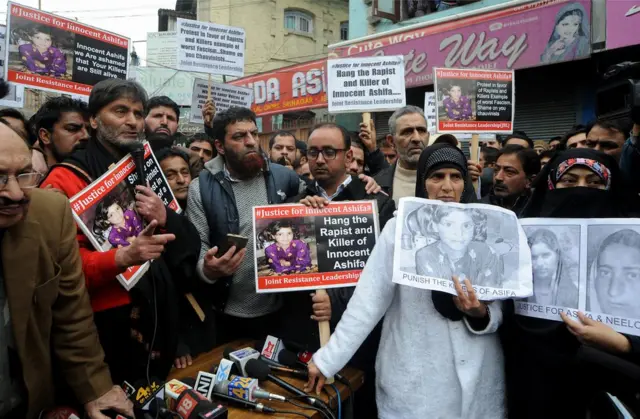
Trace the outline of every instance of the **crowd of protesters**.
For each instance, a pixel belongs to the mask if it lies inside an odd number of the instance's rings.
[[[601,119],[539,143],[521,132],[483,143],[478,163],[467,159],[455,135],[442,135],[431,144],[423,109],[410,105],[395,111],[389,120],[389,135],[377,139],[374,123],[367,121],[354,133],[335,123],[318,124],[303,142],[287,131],[273,132],[266,150],[261,149],[255,114],[249,109],[235,107],[217,113],[212,101],[204,107],[204,131],[177,145],[180,107],[168,97],[151,97],[135,81],[105,80],[93,87],[88,103],[65,97],[50,98],[29,121],[16,109],[0,110],[0,306],[0,371],[0,417],[33,419],[43,410],[59,404],[82,405],[90,418],[102,418],[100,411],[111,409],[132,415],[132,408],[118,384],[154,378],[165,380],[172,369],[186,368],[198,355],[237,339],[263,339],[270,333],[316,353],[309,367],[308,392],[316,389],[348,363],[366,372],[366,380],[356,399],[356,418],[494,418],[601,417],[602,395],[610,392],[637,408],[637,383],[629,384],[620,373],[579,357],[583,347],[593,348],[637,366],[640,341],[587,318],[557,322],[515,316],[512,301],[485,303],[476,297],[468,277],[466,291],[456,282],[457,296],[400,286],[392,282],[396,210],[401,197],[416,197],[462,203],[479,202],[511,210],[521,217],[580,218],[631,218],[639,211],[637,175],[640,170],[640,124],[629,128]],[[325,295],[304,292],[258,294],[255,290],[253,207],[295,202],[314,207],[355,200],[376,200],[382,233],[356,288],[333,288]],[[68,200],[100,177],[146,138],[183,212],[173,212],[148,186],[136,186],[135,209],[145,226],[135,240],[105,252],[97,251],[74,222]],[[153,260],[152,266],[133,289],[127,292],[115,278],[129,268]],[[334,333],[328,345],[319,350],[317,321],[330,321]],[[247,247],[220,252],[229,233],[248,237]]]

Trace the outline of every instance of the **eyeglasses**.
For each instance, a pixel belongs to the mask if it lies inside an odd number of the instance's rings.
[[[20,174],[16,176],[10,175],[0,175],[0,190],[5,189],[8,183],[11,178],[15,179],[21,189],[31,189],[37,187],[43,176],[41,173],[35,172],[26,173]]]
[[[345,149],[337,149],[329,147],[326,147],[321,149],[313,148],[309,148],[307,152],[307,157],[312,159],[316,159],[322,153],[323,157],[327,160],[331,160],[335,159],[339,151],[345,151]]]

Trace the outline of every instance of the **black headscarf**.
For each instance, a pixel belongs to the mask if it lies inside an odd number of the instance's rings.
[[[463,203],[470,203],[477,202],[477,198],[468,172],[467,159],[461,150],[446,143],[439,143],[427,147],[421,154],[418,165],[415,196],[421,198],[429,199],[425,186],[425,182],[429,175],[438,169],[449,168],[457,169],[461,174],[464,180],[464,188],[460,202]],[[456,307],[450,294],[437,291],[432,291],[432,301],[437,311],[443,316],[454,321],[460,321],[463,317],[463,313]]]
[[[629,216],[630,205],[635,199],[626,187],[617,163],[613,157],[595,150],[582,148],[572,149],[557,153],[539,174],[533,186],[534,191],[527,205],[523,211],[521,217],[580,218],[612,218]],[[587,167],[587,165],[572,162],[572,159],[585,159],[595,162],[594,173],[603,172],[607,173],[608,179],[604,179],[608,186],[607,190],[583,187],[566,188],[558,189],[554,187],[563,169],[572,164]]]

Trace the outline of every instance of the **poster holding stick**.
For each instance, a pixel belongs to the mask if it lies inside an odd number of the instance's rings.
[[[479,140],[479,134],[472,134],[470,149],[470,160],[474,163],[479,162],[479,153],[480,149]],[[479,193],[480,189],[480,179],[478,178],[473,184],[476,191]]]
[[[434,68],[434,89],[437,101],[436,111],[437,131],[441,133],[494,133],[509,134],[513,132],[513,124],[515,108],[515,94],[514,71]]]
[[[5,60],[7,81],[36,89],[68,94],[88,96],[93,86],[103,80],[111,78],[126,79],[128,68],[128,53],[130,39],[83,24],[73,20],[14,3],[8,3],[7,34],[12,34],[8,39]]]
[[[177,70],[240,77],[244,76],[244,70],[245,32],[243,28],[228,26],[205,22],[178,18],[176,27],[177,33]]]
[[[234,106],[250,108],[252,101],[252,90],[247,88],[235,86],[228,84],[214,83],[210,83],[205,79],[196,79],[194,82],[192,97],[190,122],[195,123],[203,124],[204,122],[202,111],[207,100],[212,100],[215,106],[216,111],[222,111]]]
[[[208,80],[207,97],[207,101],[211,101],[211,85],[212,81],[211,74],[208,75]]]
[[[383,57],[369,57],[328,60],[327,66],[328,72],[328,108],[330,113],[355,113],[393,110],[406,105],[406,97],[404,73],[404,56],[385,56]]]

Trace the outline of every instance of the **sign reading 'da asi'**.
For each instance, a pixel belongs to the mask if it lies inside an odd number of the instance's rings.
[[[240,77],[244,75],[245,32],[243,28],[222,25],[198,21],[177,18],[177,66],[179,70]]]
[[[371,57],[329,60],[327,64],[328,76],[328,108],[330,113],[355,113],[392,110],[406,105],[406,97],[404,75],[404,60],[402,56],[386,56],[382,57]]]

